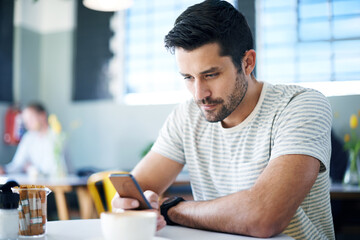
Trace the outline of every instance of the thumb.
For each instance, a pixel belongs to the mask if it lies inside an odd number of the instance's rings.
[[[157,194],[154,192],[150,190],[146,190],[144,193],[144,194],[146,198],[149,202],[151,206],[155,209],[158,209],[159,207],[159,198],[158,194]]]

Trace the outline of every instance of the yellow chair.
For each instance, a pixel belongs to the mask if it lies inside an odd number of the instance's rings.
[[[116,192],[116,191],[111,182],[108,175],[113,174],[127,173],[129,172],[119,171],[102,171],[104,172],[100,172],[92,174],[88,179],[87,184],[89,192],[94,202],[95,206],[96,209],[99,216],[103,212],[105,212],[105,208],[102,201],[97,186],[96,188],[96,183],[102,183],[103,185],[105,196],[105,201],[108,211],[112,211],[111,201],[114,196]]]

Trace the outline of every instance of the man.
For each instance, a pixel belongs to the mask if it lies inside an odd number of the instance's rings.
[[[251,32],[242,14],[225,1],[210,0],[190,7],[178,17],[173,28],[165,38],[166,47],[174,52],[180,72],[187,87],[193,96],[193,100],[180,105],[169,116],[149,154],[136,166],[132,173],[139,182],[153,206],[158,209],[157,196],[165,191],[175,179],[185,164],[187,164],[195,201],[184,201],[179,198],[166,200],[160,208],[167,224],[178,224],[190,227],[258,237],[269,237],[283,232],[297,239],[334,239],[329,194],[329,178],[331,110],[326,98],[318,92],[296,86],[273,85],[257,81],[253,74],[256,59]],[[130,209],[139,206],[136,200],[115,196],[112,203],[115,208]],[[158,229],[166,225],[161,215],[158,219]]]
[[[44,106],[39,103],[31,103],[23,111],[22,116],[25,127],[27,131],[22,138],[12,161],[3,167],[0,167],[0,174],[25,172],[30,174],[50,176],[49,175],[55,176],[59,174],[59,170],[63,171],[63,173],[67,171],[64,158],[63,145],[63,139],[50,128],[48,122],[48,115]]]

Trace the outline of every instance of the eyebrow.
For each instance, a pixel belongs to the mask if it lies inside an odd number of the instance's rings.
[[[211,68],[204,71],[200,72],[200,74],[206,74],[211,73],[215,71],[219,71],[221,69],[218,67],[211,67]],[[190,74],[181,73],[181,72],[179,73],[183,76],[187,76]]]

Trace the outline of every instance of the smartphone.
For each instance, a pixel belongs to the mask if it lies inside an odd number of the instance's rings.
[[[145,197],[141,188],[134,177],[129,173],[125,173],[123,174],[110,174],[109,178],[118,193],[121,197],[128,198],[133,198],[138,200],[140,204],[138,208],[137,207],[138,210],[147,209],[152,209],[151,205]]]

